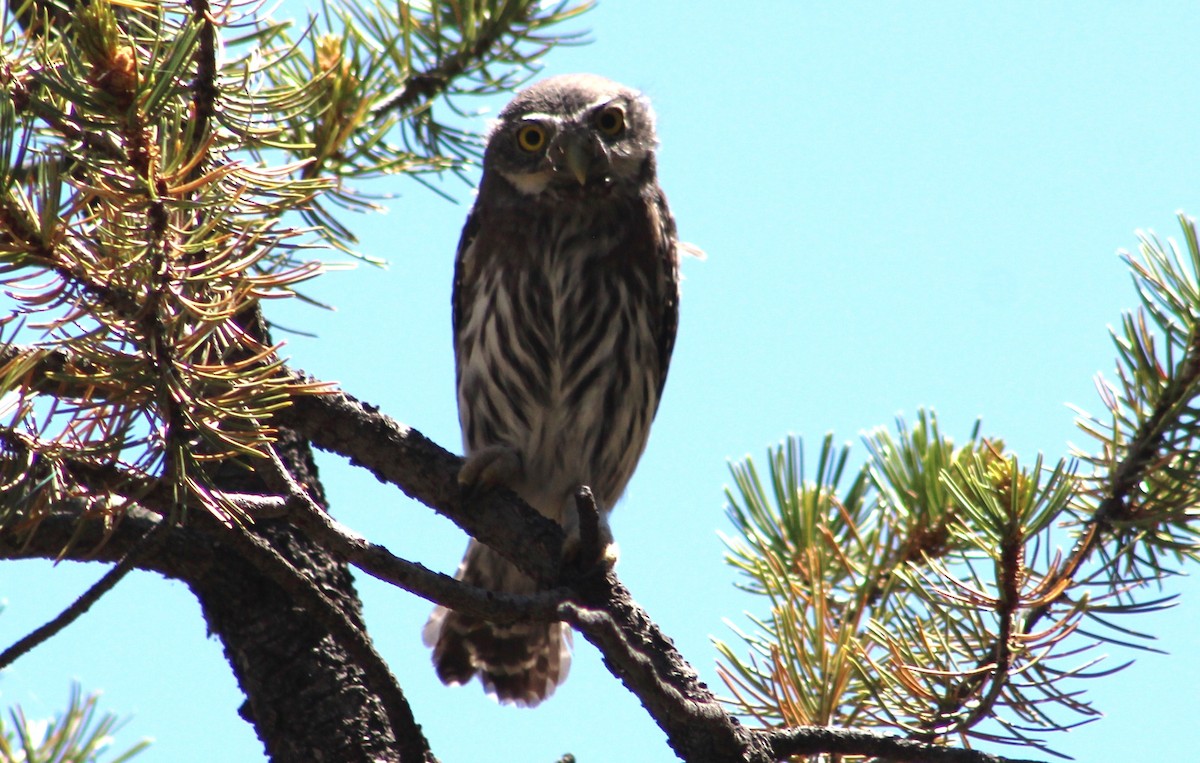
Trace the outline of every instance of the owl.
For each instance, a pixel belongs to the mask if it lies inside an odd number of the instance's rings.
[[[565,529],[568,550],[578,547],[578,518],[572,495],[582,484],[591,487],[601,514],[604,542],[611,540],[606,518],[629,482],[646,443],[664,386],[679,319],[679,245],[674,222],[657,181],[655,121],[649,103],[640,93],[596,75],[555,76],[526,88],[502,110],[485,146],[481,184],[458,245],[452,301],[458,408],[466,456],[459,478],[466,489],[503,484]],[[442,682],[462,685],[478,674],[487,693],[502,702],[531,707],[546,699],[567,676],[570,663],[570,631],[563,623],[494,624],[438,607],[422,632]],[[466,583],[503,593],[533,593],[536,584],[489,547],[471,540],[456,577]]]

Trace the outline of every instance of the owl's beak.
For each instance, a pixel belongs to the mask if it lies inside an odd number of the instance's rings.
[[[568,130],[558,134],[551,145],[547,155],[555,173],[566,178],[573,178],[582,186],[588,185],[588,178],[594,178],[596,171],[596,164],[604,154],[604,150],[588,132]]]
[[[566,143],[564,155],[564,166],[578,182],[581,186],[585,185],[589,174],[592,161],[592,153],[589,147],[583,141],[573,140]]]

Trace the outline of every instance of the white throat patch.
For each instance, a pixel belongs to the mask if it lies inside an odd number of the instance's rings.
[[[529,196],[536,196],[545,191],[553,176],[553,172],[548,170],[532,173],[517,173],[501,172],[500,174],[514,186],[521,194]]]

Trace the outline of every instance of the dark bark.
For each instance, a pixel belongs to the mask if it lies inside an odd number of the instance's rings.
[[[225,654],[247,699],[240,713],[252,724],[272,761],[342,760],[347,761],[404,760],[394,752],[394,736],[380,702],[364,684],[364,675],[330,633],[291,600],[290,596],[237,554],[221,546],[212,574],[187,582],[199,600],[210,631],[221,639]],[[347,571],[286,526],[274,522],[259,532],[286,557],[307,560],[298,567],[324,591],[347,604],[357,617],[357,605]]]
[[[668,743],[680,758],[691,763],[767,763],[775,758],[769,755],[766,743],[743,726],[722,707],[694,670],[635,601],[610,569],[606,574],[590,576],[576,585],[584,603],[563,605],[565,619],[600,651],[606,666],[636,696],[668,737]]]
[[[286,519],[267,519],[246,528],[230,528],[222,534],[219,560],[206,577],[187,581],[200,602],[209,630],[221,639],[226,656],[247,699],[239,712],[253,725],[271,760],[280,763],[320,761],[419,763],[435,760],[400,688],[371,644],[348,566]],[[251,470],[232,460],[219,461],[212,475],[214,486],[224,491],[255,494],[302,493],[322,513],[328,508],[308,440],[287,427],[279,430],[272,462]],[[257,307],[239,317],[244,330],[269,347],[269,329]],[[200,514],[206,525],[217,525],[206,515]]]
[[[317,447],[346,457],[352,465],[366,467],[379,481],[394,484],[411,497],[454,521],[467,533],[493,547],[524,572],[547,586],[558,580],[563,540],[562,528],[519,500],[510,490],[496,489],[464,499],[456,478],[462,461],[417,431],[398,422],[374,407],[344,393],[294,397],[292,406],[279,412],[279,421],[304,435]]]
[[[225,654],[247,699],[240,713],[251,722],[272,761],[423,761],[423,750],[407,750],[399,754],[386,708],[367,684],[365,674],[326,627],[228,542],[216,546],[216,562],[206,575],[186,581],[199,600],[210,631],[222,641]],[[258,522],[253,530],[338,606],[355,627],[362,628],[361,607],[347,568],[283,520]],[[301,482],[315,489],[318,483],[306,445],[294,437],[280,453],[286,465]],[[262,492],[265,487],[253,472],[229,470],[217,480],[223,488],[245,492]]]

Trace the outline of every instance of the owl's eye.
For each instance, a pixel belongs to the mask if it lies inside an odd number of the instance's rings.
[[[527,125],[520,128],[516,134],[517,145],[523,150],[529,152],[534,152],[543,148],[546,142],[546,133],[545,129],[537,125]]]
[[[601,132],[611,137],[615,137],[621,134],[625,127],[624,111],[619,107],[615,106],[610,106],[600,111],[596,119],[596,125]]]

